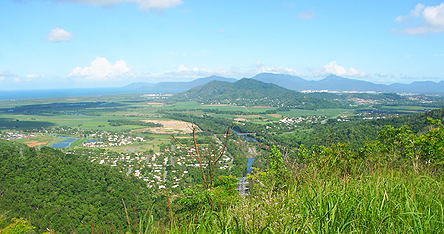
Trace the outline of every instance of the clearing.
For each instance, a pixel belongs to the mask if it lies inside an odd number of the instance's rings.
[[[188,122],[175,120],[141,120],[145,122],[150,122],[154,123],[161,124],[164,126],[162,127],[158,127],[148,128],[152,133],[161,134],[182,133],[192,133],[192,124]]]

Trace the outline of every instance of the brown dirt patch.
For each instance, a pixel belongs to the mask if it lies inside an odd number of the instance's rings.
[[[44,142],[40,142],[33,140],[34,141],[31,141],[23,142],[30,147],[32,147],[40,145],[46,145],[49,141]]]
[[[192,133],[192,124],[188,122],[181,121],[175,120],[143,120],[141,121],[147,122],[151,122],[161,124],[164,126],[160,127],[148,128],[151,132],[160,134],[183,133]]]
[[[283,116],[279,114],[267,114],[268,115],[276,118],[280,118]]]

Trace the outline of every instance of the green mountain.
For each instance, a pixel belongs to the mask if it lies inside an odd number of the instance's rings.
[[[196,87],[188,91],[172,96],[177,100],[181,100],[194,101],[206,104],[227,104],[245,106],[262,106],[283,107],[309,109],[322,108],[331,108],[338,107],[340,103],[319,98],[292,90],[287,89],[274,84],[262,82],[254,79],[245,78],[233,83],[217,81],[212,81],[204,85]]]

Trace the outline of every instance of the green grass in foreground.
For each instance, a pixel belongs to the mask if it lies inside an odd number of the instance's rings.
[[[179,212],[172,218],[171,227],[166,229],[166,233],[444,233],[444,180],[442,167],[444,158],[444,130],[441,122],[429,119],[433,126],[427,134],[418,136],[410,132],[406,126],[397,129],[389,127],[379,133],[381,140],[377,142],[369,142],[357,152],[353,151],[345,144],[318,147],[314,146],[308,150],[303,146],[299,149],[297,161],[285,163],[281,153],[273,146],[269,156],[270,169],[265,172],[256,172],[249,176],[252,190],[250,196],[234,196],[222,203],[218,200],[225,198],[213,192],[199,209],[193,209],[191,217]],[[151,232],[162,232],[153,225]],[[220,207],[213,204],[223,204]]]
[[[230,206],[213,212],[210,208],[200,210],[185,218],[174,215],[170,226],[161,228],[153,217],[148,215],[140,221],[141,226],[137,233],[442,233],[444,229],[444,201],[443,196],[444,192],[443,181],[439,178],[435,178],[427,172],[417,174],[413,172],[381,168],[368,174],[354,177],[322,177],[318,174],[306,174],[303,180],[286,189],[279,191],[263,191],[247,196],[238,197]]]

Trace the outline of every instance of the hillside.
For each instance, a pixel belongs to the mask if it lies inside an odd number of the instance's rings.
[[[263,82],[252,79],[245,78],[233,83],[217,81],[213,81],[201,86],[192,89],[182,93],[174,95],[173,98],[177,100],[183,100],[194,101],[206,104],[228,104],[242,106],[261,106],[284,107],[309,109],[318,108],[331,108],[339,106],[339,103],[314,97],[281,87],[277,85]]]
[[[153,201],[151,196],[147,191],[145,182],[129,177],[107,166],[92,163],[74,154],[67,154],[55,149],[44,147],[39,151],[33,148],[0,139],[0,180],[1,184],[0,209],[1,214],[6,214],[10,217],[25,217],[32,220],[32,225],[37,227],[37,233],[41,233],[48,228],[63,233],[83,233],[90,232],[93,224],[96,230],[109,230],[113,224],[115,228],[121,227],[126,229],[126,218],[123,209],[122,198],[126,203],[127,207],[131,208],[132,203],[137,212],[145,212]]]

